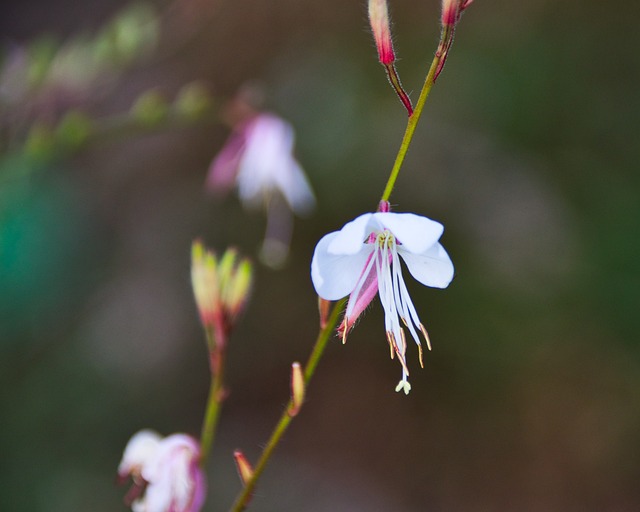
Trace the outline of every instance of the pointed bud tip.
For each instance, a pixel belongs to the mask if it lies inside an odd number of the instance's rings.
[[[240,478],[244,486],[252,479],[254,474],[254,470],[252,466],[244,455],[242,451],[236,449],[233,454],[238,472]]]

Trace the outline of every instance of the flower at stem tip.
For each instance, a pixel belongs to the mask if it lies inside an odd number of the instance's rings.
[[[409,372],[405,356],[407,347],[405,328],[419,347],[420,365],[423,366],[420,333],[424,338],[430,350],[430,342],[425,328],[420,320],[408,292],[402,273],[400,258],[404,261],[411,275],[423,285],[438,288],[446,288],[453,278],[454,270],[451,260],[439,241],[444,227],[436,221],[410,213],[394,213],[387,211],[363,214],[345,225],[341,230],[327,234],[317,243],[312,262],[312,281],[319,296],[326,300],[336,300],[349,295],[349,299],[339,331],[344,342],[356,321],[377,294],[380,299],[385,315],[385,330],[392,357],[397,356],[402,366],[402,377],[396,389],[409,393],[411,387],[408,381]]]
[[[197,512],[201,509],[205,499],[206,491],[205,475],[199,464],[200,454],[200,446],[196,440],[185,434],[173,434],[164,438],[152,430],[142,430],[134,435],[128,442],[118,469],[118,477],[124,483],[130,476],[133,481],[133,486],[125,498],[125,503],[132,508],[133,512]]]

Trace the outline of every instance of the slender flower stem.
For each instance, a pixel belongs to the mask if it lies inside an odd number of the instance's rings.
[[[446,45],[446,35],[443,31],[439,45],[427,75],[419,97],[414,109],[408,119],[407,126],[398,152],[387,183],[380,201],[388,201],[393,190],[405,157],[411,143],[418,122],[420,118],[427,98],[435,81],[437,74],[441,68],[442,62],[446,56],[445,49],[449,49]]]
[[[246,483],[230,510],[233,512],[241,512],[246,508],[258,480],[265,468],[273,452],[279,443],[283,435],[286,431],[293,418],[288,412],[293,405],[292,400],[290,400],[266,445],[257,463],[256,463],[252,477]],[[324,352],[330,337],[337,325],[339,316],[343,310],[347,299],[343,299],[335,305],[325,326],[320,331],[317,338],[304,370],[304,382],[306,387],[310,381]]]
[[[385,64],[385,67],[389,81],[399,98],[403,105],[406,109],[409,117],[413,112],[413,107],[409,98],[407,94],[404,90],[400,81],[400,79],[393,63]]]
[[[214,338],[213,334],[210,329],[206,329],[207,343],[209,351],[211,378],[210,387],[206,410],[201,433],[201,454],[200,465],[204,468],[209,457],[215,436],[221,408],[224,397],[224,391],[223,387],[225,354],[226,343],[222,343],[216,344]]]

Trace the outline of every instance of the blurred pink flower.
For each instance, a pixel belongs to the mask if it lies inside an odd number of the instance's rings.
[[[196,440],[185,434],[173,434],[164,438],[152,430],[143,430],[134,435],[126,446],[118,471],[119,478],[123,481],[131,477],[134,485],[125,500],[134,512],[199,512],[204,502],[206,491],[205,475],[199,465],[200,447]]]
[[[309,213],[315,207],[315,199],[308,181],[302,169],[293,156],[294,132],[290,124],[273,114],[261,113],[238,124],[222,149],[211,164],[207,180],[207,187],[214,192],[225,192],[236,183],[241,201],[247,206],[254,206],[268,199],[277,190],[286,200],[293,212],[302,215]]]
[[[251,116],[236,123],[231,135],[220,152],[211,163],[206,183],[207,188],[214,193],[225,194],[236,184],[241,202],[247,207],[264,206],[267,213],[267,231],[261,252],[262,261],[271,266],[277,267],[283,264],[288,254],[292,228],[291,211],[301,216],[311,213],[315,206],[315,197],[303,170],[293,155],[294,131],[291,125],[277,116],[267,113],[259,113]]]

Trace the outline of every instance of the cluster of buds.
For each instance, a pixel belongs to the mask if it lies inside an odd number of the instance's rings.
[[[193,289],[202,324],[208,333],[212,333],[217,344],[223,346],[239,315],[245,307],[251,289],[253,269],[251,262],[245,258],[241,258],[236,250],[232,248],[227,250],[219,259],[213,251],[205,248],[201,241],[197,240],[192,244],[192,257],[191,276]]]
[[[133,486],[125,498],[125,503],[132,508],[133,512],[199,512],[203,505],[206,493],[206,482],[204,472],[200,466],[200,446],[196,440],[185,434],[173,434],[164,438],[152,430],[142,430],[134,435],[127,444],[118,471],[119,480],[123,483],[131,477]]]

